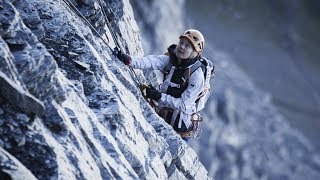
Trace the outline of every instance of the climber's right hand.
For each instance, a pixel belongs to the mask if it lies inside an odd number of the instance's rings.
[[[117,47],[115,47],[113,51],[113,54],[121,61],[126,65],[129,65],[131,62],[132,61],[130,56],[124,53]]]
[[[150,98],[156,101],[160,101],[158,100],[161,98],[162,94],[151,85],[148,85],[146,88],[146,97]]]

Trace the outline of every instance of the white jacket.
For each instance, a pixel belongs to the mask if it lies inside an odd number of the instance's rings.
[[[181,98],[176,98],[170,95],[166,94],[162,92],[160,100],[158,102],[160,107],[168,107],[174,110],[171,121],[172,127],[179,111],[180,113],[180,117],[178,127],[181,128],[182,120],[188,128],[191,124],[191,115],[196,112],[195,102],[198,96],[201,92],[204,86],[204,74],[201,67],[199,68],[191,74],[189,80],[187,89],[181,94]],[[139,69],[147,69],[160,70],[162,73],[169,62],[169,56],[165,55],[150,55],[140,58],[132,58],[131,67]],[[169,86],[164,83],[160,85],[160,89],[163,89],[163,86]],[[170,81],[171,77],[168,75],[166,81]],[[165,89],[168,87],[164,88]]]

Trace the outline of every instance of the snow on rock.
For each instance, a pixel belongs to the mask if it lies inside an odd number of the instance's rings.
[[[117,43],[122,45],[122,50],[132,54],[143,55],[138,27],[134,19],[130,3],[126,0],[112,1],[91,0],[87,1],[71,1],[103,37],[103,41],[97,35],[63,0],[31,0],[27,1],[19,0],[5,0],[0,2],[0,21],[1,25],[0,52],[1,56],[0,67],[1,76],[12,89],[12,93],[33,97],[29,107],[21,106],[21,102],[15,100],[10,93],[0,93],[0,144],[1,148],[0,170],[14,179],[155,179],[209,179],[207,172],[192,149],[162,120],[144,100],[130,75],[129,69],[116,59],[104,42],[108,41],[111,48]],[[35,110],[38,104],[42,104],[44,108],[43,116],[41,113],[30,114],[30,110]],[[111,30],[116,33],[116,39],[112,40]],[[103,14],[107,15],[108,19],[104,18]],[[105,24],[110,20],[110,25]],[[6,165],[9,161],[10,167]]]

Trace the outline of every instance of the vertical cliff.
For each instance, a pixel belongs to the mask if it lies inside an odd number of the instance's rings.
[[[20,0],[5,0],[0,2],[0,52],[1,56],[0,63],[0,147],[0,173],[2,178],[8,175],[15,179],[155,179],[208,179],[207,172],[192,149],[182,141],[172,129],[162,119],[158,117],[142,97],[131,76],[129,69],[115,59],[106,43],[113,48],[116,42],[121,45],[122,50],[133,55],[143,55],[138,27],[132,13],[131,6],[127,0],[112,1],[104,0],[45,0],[41,1],[33,0],[26,1]],[[90,23],[91,28],[75,10],[79,11]],[[116,33],[115,39],[112,38],[111,31]],[[103,40],[98,36],[97,32],[102,36]]]
[[[250,77],[233,62],[238,59],[213,45],[214,41],[207,40],[204,55],[214,62],[216,69],[216,76],[212,84],[212,95],[203,113],[205,120],[202,125],[203,131],[200,140],[193,140],[187,145],[153,110],[146,102],[141,95],[130,70],[113,56],[109,47],[113,48],[117,44],[127,53],[136,56],[146,54],[163,54],[169,45],[176,42],[179,35],[187,28],[195,28],[205,32],[227,31],[223,27],[195,26],[196,16],[192,16],[184,9],[185,0],[172,1],[134,0],[88,0],[0,0],[0,165],[0,179],[8,178],[17,179],[211,179],[208,175],[221,179],[320,179],[320,160],[311,143],[302,136],[300,132],[290,126],[287,121],[272,104],[270,95],[255,86]],[[144,72],[149,77],[145,76],[137,69],[138,79],[155,83],[154,72]],[[221,37],[226,44],[231,42]],[[191,5],[198,5],[195,0]]]

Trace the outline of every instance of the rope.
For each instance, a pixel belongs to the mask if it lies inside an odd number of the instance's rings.
[[[107,46],[108,47],[109,47],[112,52],[113,50],[108,44],[102,37],[99,33],[95,28],[86,18],[77,8],[73,3],[68,0],[63,0],[68,6],[72,11],[76,11],[76,14],[88,24],[89,26],[98,36]]]
[[[87,19],[77,8],[73,3],[68,0],[63,0],[72,11],[75,11],[75,13],[89,25],[89,26],[97,35],[111,51],[115,56],[114,51],[108,43],[107,43],[96,29]],[[109,24],[110,24],[109,20],[106,17],[106,15],[100,0],[99,1],[99,5],[100,5],[102,9],[102,13],[107,23],[107,25],[111,33],[113,39],[116,44],[116,48],[120,48],[120,45],[118,41],[116,41],[117,39],[115,34],[111,28]],[[131,74],[134,77],[135,81],[134,81],[137,86],[140,87],[141,84],[137,76],[132,67],[129,67]],[[108,8],[110,9],[112,13],[114,13],[109,5],[107,3]]]
[[[80,11],[76,8],[74,4],[68,0],[63,0],[68,6],[72,11],[76,11],[76,14],[86,22],[89,26],[98,36],[111,51],[114,56],[116,57],[116,55],[114,54],[118,53],[120,46],[119,42],[115,40],[117,40],[116,35],[112,28],[111,28],[109,20],[108,20],[105,12],[102,5],[101,0],[99,0],[99,5],[100,5],[102,9],[102,13],[109,29],[112,36],[114,43],[115,41],[116,46],[113,50],[107,42],[106,42],[95,28]],[[148,86],[147,85],[141,84],[137,75],[133,69],[132,67],[129,67],[132,77],[133,75],[135,85],[139,88],[142,95],[147,101],[151,106],[152,108],[156,109],[156,106],[153,100],[152,99],[148,99],[144,93],[144,89]],[[114,13],[109,5],[107,4],[108,7],[113,14],[115,14]]]
[[[103,8],[101,0],[99,0],[99,4],[102,8],[103,15],[109,29],[112,37],[117,46],[118,47],[120,48],[121,47],[118,41],[115,40],[117,40],[116,35],[113,30],[111,26],[110,25],[110,21],[109,21]],[[112,8],[108,5],[110,4],[106,4],[107,8],[111,11],[112,14],[116,14],[112,11]]]
[[[110,27],[110,22],[107,17],[103,7],[102,4],[104,4],[100,1],[102,0],[97,0],[100,2],[98,2],[101,7],[102,11],[102,13],[107,24],[108,28],[110,31],[112,37],[117,47],[119,48],[121,47],[118,41],[117,40],[116,35],[111,26]],[[133,69],[132,67],[129,67],[131,74],[134,76],[135,80],[137,86],[140,87],[141,85],[140,81],[137,75]],[[112,9],[109,5],[105,3],[107,7],[111,12],[113,14],[115,14]]]

